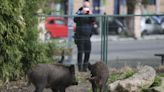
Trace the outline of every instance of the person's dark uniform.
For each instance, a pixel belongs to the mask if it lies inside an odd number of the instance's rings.
[[[78,67],[79,71],[87,71],[88,63],[90,57],[91,49],[91,42],[90,38],[92,34],[92,25],[95,20],[95,18],[91,17],[75,17],[74,20],[76,23],[76,27],[75,38],[75,42],[77,46],[78,53],[77,55]],[[84,56],[84,61],[83,58],[83,54]]]

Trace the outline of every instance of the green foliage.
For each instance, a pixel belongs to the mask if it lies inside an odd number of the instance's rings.
[[[109,77],[108,82],[111,83],[116,81],[119,80],[125,79],[131,76],[136,72],[132,70],[127,70],[127,71],[116,73],[112,73]]]
[[[151,87],[160,86],[162,82],[160,76],[156,76],[154,81],[152,85],[151,86]]]
[[[142,92],[153,92],[152,89],[153,87],[160,86],[162,82],[161,78],[160,77],[162,76],[158,75],[155,77],[155,79],[153,83],[150,87],[151,88],[144,89],[143,87]]]
[[[0,44],[0,58],[1,56],[0,63],[0,70],[1,76],[0,74],[0,79],[6,81],[6,82],[10,80],[14,80],[20,78],[20,76],[22,72],[18,70],[21,70],[21,65],[20,61],[22,57],[23,54],[21,50],[20,49],[21,45],[22,47],[24,43],[23,39],[24,33],[24,29],[25,27],[24,22],[21,16],[21,12],[23,8],[25,2],[23,1],[25,0],[19,0],[15,1],[9,0],[1,0],[0,7]]]
[[[127,2],[128,14],[133,14],[135,9],[135,5],[137,4],[137,0],[127,0]]]
[[[160,77],[164,77],[164,73],[160,73],[162,74],[159,74]]]
[[[0,76],[0,80],[3,80],[4,82],[8,82],[12,80],[17,80],[22,78],[27,70],[28,69],[33,65],[39,63],[49,62],[52,61],[52,56],[51,52],[53,51],[53,48],[49,48],[51,43],[39,43],[37,39],[38,39],[37,22],[37,16],[35,16],[36,13],[39,8],[39,5],[45,0],[0,0],[0,49]]]
[[[42,4],[42,1],[38,0],[29,0],[25,2],[27,3],[26,4],[23,11],[22,12],[23,15],[25,19],[26,25],[26,35],[24,37],[25,44],[22,48],[22,50],[24,53],[24,54],[21,61],[23,64],[23,68],[25,72],[32,66],[35,64],[40,63],[44,63],[52,61],[52,55],[51,53],[53,50],[52,46],[49,45],[52,43],[39,43],[38,40],[38,32],[36,28],[37,24],[37,16],[35,16],[36,13],[39,8],[39,5]],[[53,44],[54,48],[55,47],[54,45],[56,44]],[[29,11],[31,12],[26,12]]]
[[[57,3],[61,3],[66,1],[64,0],[54,0],[56,4]]]
[[[147,5],[148,5],[149,0],[143,0],[141,1],[142,5],[146,6]]]
[[[16,1],[10,0],[0,0],[1,4],[0,2],[0,8],[1,14],[5,15],[9,15],[13,17],[18,17],[15,15],[21,15],[21,12],[24,7],[23,7],[25,3],[25,1],[23,0],[14,0]]]

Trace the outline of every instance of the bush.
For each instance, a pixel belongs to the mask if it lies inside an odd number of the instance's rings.
[[[37,21],[37,16],[34,16],[39,8],[39,5],[44,1],[42,0],[1,0],[0,7],[0,56],[0,80],[7,82],[14,80],[18,80],[23,78],[27,70],[28,69],[33,65],[39,63],[43,63],[52,61],[52,46],[49,45],[53,43],[40,43],[38,42]]]
[[[162,82],[162,81],[159,75],[158,74],[155,78],[154,82],[153,83],[150,87],[151,88],[143,89],[142,88],[142,92],[153,92],[152,88],[158,86],[160,86]]]
[[[23,55],[23,53],[20,49],[21,45],[22,47],[25,42],[23,40],[25,25],[24,21],[22,20],[21,11],[23,10],[24,2],[25,4],[24,0],[18,0],[14,1],[8,0],[1,0],[0,7],[0,44],[0,58],[1,56],[0,63],[0,79],[6,82],[7,82],[10,80],[15,80],[21,78],[22,71],[20,71],[22,67],[20,66],[22,65],[20,62]]]
[[[160,76],[156,76],[154,81],[152,85],[151,86],[151,87],[160,86],[162,82]]]
[[[162,74],[159,74],[160,77],[164,77],[164,73],[160,73]]]

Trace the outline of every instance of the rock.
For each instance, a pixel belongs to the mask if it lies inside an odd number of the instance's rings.
[[[109,91],[112,92],[141,92],[142,88],[147,88],[151,86],[154,81],[156,74],[155,68],[154,70],[152,67],[148,66],[143,66],[145,67],[141,67],[138,72],[134,74],[134,75],[124,80],[119,80],[113,83],[109,84]]]
[[[164,92],[164,78],[163,77],[161,78],[162,82],[161,85],[157,87],[154,87],[153,90],[155,92]]]

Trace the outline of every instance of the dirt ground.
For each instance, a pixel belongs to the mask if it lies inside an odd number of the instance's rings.
[[[13,82],[12,82],[7,85],[0,88],[0,92],[34,92],[35,89],[33,85],[32,84],[28,86],[27,87],[27,82],[21,81],[15,81]],[[91,85],[86,79],[89,75],[89,73],[77,73],[77,79],[79,84],[75,86],[71,86],[66,89],[66,92],[90,92],[91,90]],[[51,89],[46,89],[45,87],[44,92],[52,92]]]
[[[80,83],[80,84],[76,86],[72,86],[66,89],[66,92],[88,92],[90,90],[89,86],[91,85],[87,83]],[[32,85],[27,87],[23,87],[17,88],[17,87],[6,89],[8,88],[4,88],[0,90],[0,92],[34,92],[34,88]],[[51,89],[44,89],[44,92],[52,92]]]

